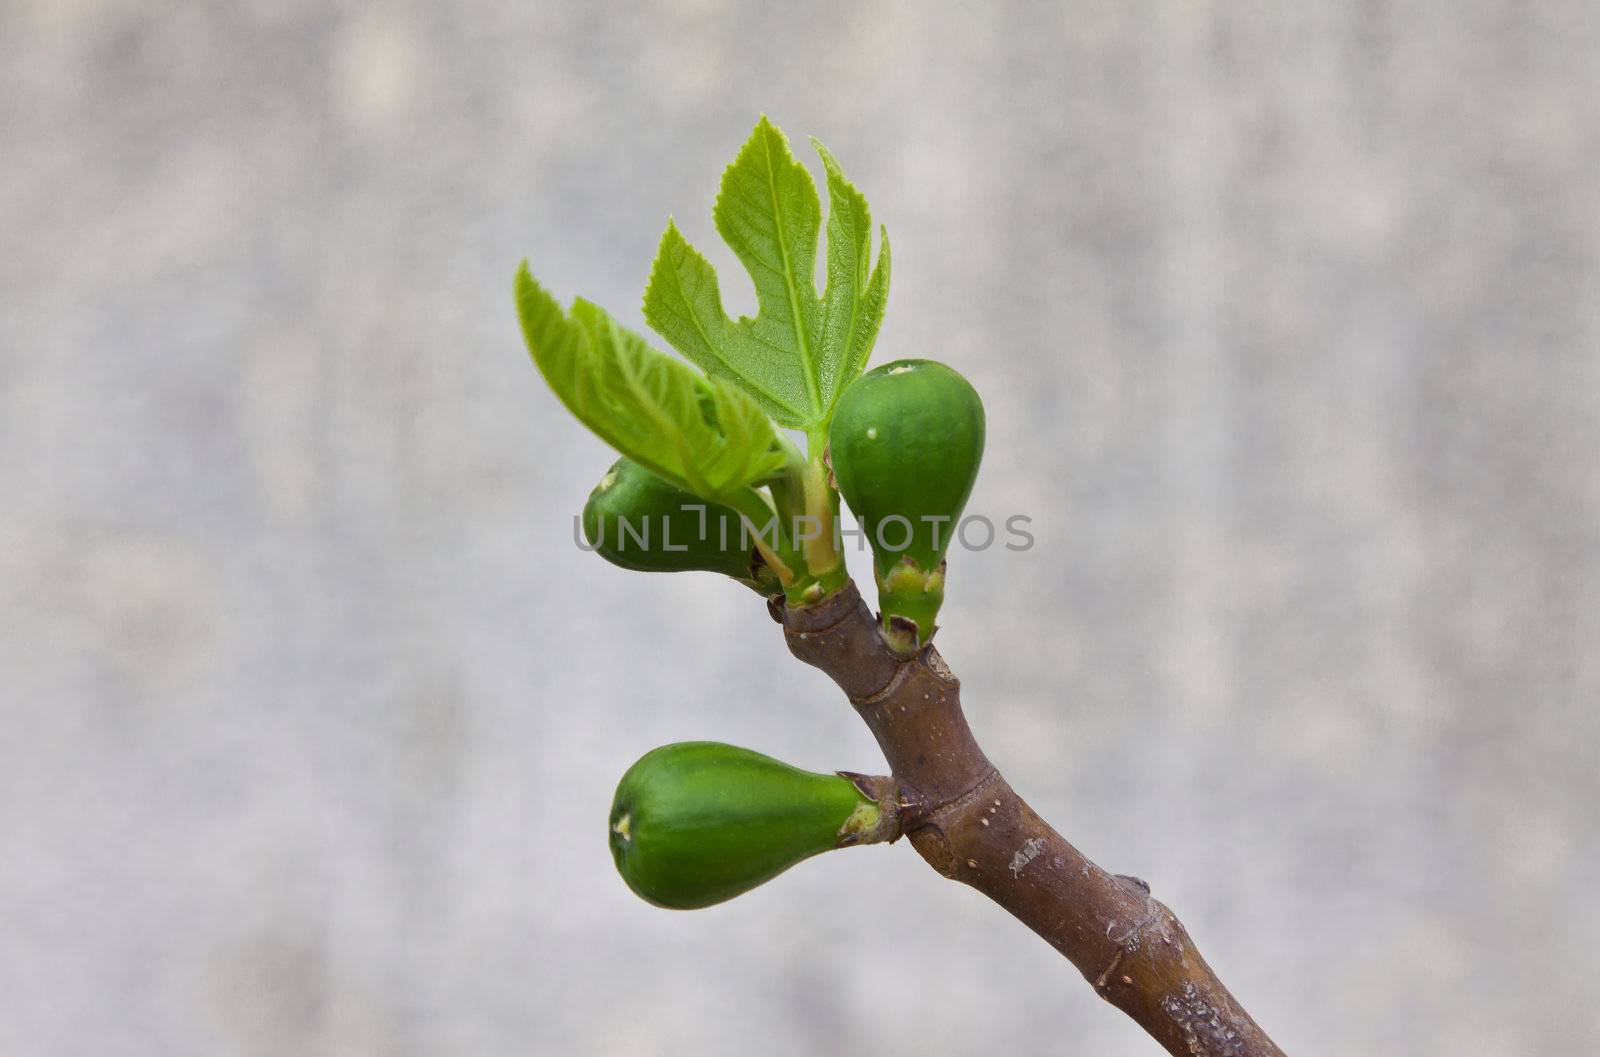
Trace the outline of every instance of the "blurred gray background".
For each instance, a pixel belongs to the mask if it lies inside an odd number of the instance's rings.
[[[957,555],[941,638],[988,750],[1039,809],[1104,866],[1149,878],[1247,1006],[1291,1054],[1521,1055],[1590,1052],[1600,1024],[1600,202],[1600,10],[1593,2],[932,4],[150,3],[10,0],[0,17],[0,1050],[17,1055],[817,1055],[1153,1054],[1155,1048],[1042,943],[969,890],[939,880],[903,845],[824,857],[729,905],[685,915],[643,905],[614,876],[601,828],[616,777],[648,747],[682,738],[728,739],[815,769],[878,767],[871,738],[822,676],[791,662],[757,598],[712,578],[628,575],[573,549],[571,517],[611,458],[544,390],[521,345],[509,289],[520,257],[562,298],[584,293],[633,323],[655,243],[670,213],[722,268],[734,267],[708,217],[717,180],[759,113],[828,143],[893,233],[894,288],[876,359],[933,355],[973,378],[988,405],[992,436],[973,511],[1034,517],[1035,550]],[[733,308],[754,303],[738,271],[723,272]]]

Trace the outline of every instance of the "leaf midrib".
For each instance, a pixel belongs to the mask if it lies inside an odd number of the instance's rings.
[[[762,137],[763,151],[767,166],[767,180],[775,221],[775,235],[783,261],[783,271],[794,320],[799,353],[802,359],[807,391],[812,407],[814,420],[820,421],[824,411],[804,315],[798,289],[795,283],[794,271],[784,231],[784,213],[778,198],[771,146],[772,133],[770,127]]]
[[[851,372],[854,357],[855,331],[862,291],[864,284],[859,280],[870,264],[870,233],[864,240],[858,237],[853,248],[856,255],[851,264],[849,321],[832,381],[832,398],[836,403],[847,375]],[[870,232],[870,219],[867,226]]]
[[[677,456],[681,475],[698,491],[713,491],[697,471],[694,458],[685,433],[672,419],[644,383],[640,370],[646,366],[631,355],[618,356],[617,364],[624,383],[633,395],[636,408],[655,424],[663,437],[669,438],[670,446]]]

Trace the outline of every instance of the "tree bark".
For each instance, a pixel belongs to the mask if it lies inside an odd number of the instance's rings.
[[[1102,997],[1124,1011],[1172,1054],[1182,1057],[1284,1057],[1216,977],[1176,917],[1136,878],[1109,874],[1082,855],[1028,806],[991,764],[975,740],[960,707],[960,685],[931,643],[909,658],[891,649],[853,582],[814,605],[789,608],[779,595],[771,604],[772,614],[784,627],[788,647],[797,658],[822,670],[844,691],[876,737],[901,791],[900,823],[911,844],[938,873],[980,890],[1051,944],[1075,966]]]

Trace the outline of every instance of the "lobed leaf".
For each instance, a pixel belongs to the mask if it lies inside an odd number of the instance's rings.
[[[577,298],[568,314],[532,277],[525,261],[516,275],[516,299],[527,345],[542,375],[568,410],[613,448],[669,482],[705,498],[718,499],[778,474],[785,464],[772,423],[752,399],[725,381],[705,377],[653,348],[595,304]]]
[[[870,267],[871,220],[865,197],[846,180],[833,157],[817,142],[827,172],[830,203],[826,291],[818,297],[814,276],[821,225],[821,208],[812,177],[791,153],[784,135],[763,116],[725,174],[713,211],[716,228],[750,274],[759,306],[755,317],[728,318],[714,269],[669,219],[643,299],[646,319],[670,344],[713,377],[726,378],[750,394],[767,414],[784,426],[814,430],[827,422],[838,394],[862,369],[875,339],[886,301],[889,277],[887,235],[876,267]]]
[[[828,224],[828,279],[823,302],[820,372],[822,388],[830,410],[838,395],[862,370],[874,344],[886,304],[890,275],[891,252],[886,228],[881,229],[881,253],[876,267],[870,266],[871,216],[865,196],[847,181],[832,154],[815,138],[811,139],[825,166],[830,200]]]

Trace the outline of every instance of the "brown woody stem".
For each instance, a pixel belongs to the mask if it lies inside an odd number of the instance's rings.
[[[795,657],[824,671],[844,690],[877,739],[899,788],[899,824],[917,851],[939,873],[980,890],[1059,950],[1106,1000],[1124,1011],[1172,1054],[1182,1057],[1284,1057],[1211,971],[1178,919],[1138,879],[1107,874],[1060,836],[1015,793],[977,745],[960,707],[959,683],[931,644],[909,657],[892,650],[852,581],[815,605],[789,608],[777,597],[770,606]]]

